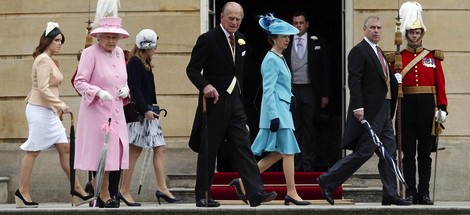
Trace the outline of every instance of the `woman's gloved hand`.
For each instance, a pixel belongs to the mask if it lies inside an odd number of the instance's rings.
[[[121,98],[125,98],[129,96],[130,92],[130,90],[128,86],[126,84],[124,87],[119,90],[119,97]]]
[[[280,121],[279,118],[276,118],[271,120],[270,129],[273,132],[277,132],[279,128]]]
[[[98,97],[103,101],[108,101],[113,99],[113,96],[108,92],[104,90],[100,90],[97,94]]]
[[[290,107],[289,111],[290,110],[292,113],[293,109],[294,111],[297,105],[296,102],[296,97],[295,96],[291,96]]]

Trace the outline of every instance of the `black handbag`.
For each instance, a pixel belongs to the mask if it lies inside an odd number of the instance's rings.
[[[130,102],[124,106],[124,113],[126,121],[126,123],[141,121],[139,120],[143,118],[142,117],[141,115],[140,117],[137,111],[135,106],[136,106],[134,102]]]

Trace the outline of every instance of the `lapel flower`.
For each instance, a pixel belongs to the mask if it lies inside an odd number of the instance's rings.
[[[317,40],[319,38],[315,36],[313,36],[309,37],[313,40]]]
[[[241,46],[246,44],[245,40],[240,38],[241,39],[237,39],[239,40],[237,41],[240,46]]]

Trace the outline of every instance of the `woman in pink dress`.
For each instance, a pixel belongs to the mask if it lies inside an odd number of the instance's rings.
[[[121,19],[118,17],[104,17],[99,20],[99,25],[89,34],[93,37],[99,39],[97,43],[85,49],[82,53],[74,83],[76,90],[82,95],[81,99],[80,110],[78,117],[77,130],[75,164],[76,169],[91,171],[96,171],[100,160],[100,156],[104,141],[105,131],[103,127],[108,125],[108,119],[111,118],[110,131],[111,137],[108,144],[105,171],[99,197],[97,200],[99,207],[119,207],[119,202],[112,198],[108,189],[109,185],[109,172],[128,168],[129,155],[128,132],[123,110],[123,106],[129,102],[129,89],[127,85],[127,76],[125,58],[123,51],[117,44],[120,39],[129,37],[128,32],[121,28]]]

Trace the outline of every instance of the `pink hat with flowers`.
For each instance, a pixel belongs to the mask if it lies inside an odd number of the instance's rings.
[[[124,39],[129,37],[129,33],[126,30],[122,29],[121,20],[121,18],[117,17],[104,17],[100,19],[98,24],[96,28],[90,33],[91,36],[97,38],[100,34],[107,33],[113,33],[117,34],[121,37],[120,38]]]
[[[123,39],[129,37],[129,33],[126,30],[122,29],[122,25],[121,23],[122,19],[118,17],[119,0],[98,0],[94,22],[92,24],[93,29],[90,33],[91,36],[97,38],[100,34],[109,33],[117,34]]]

